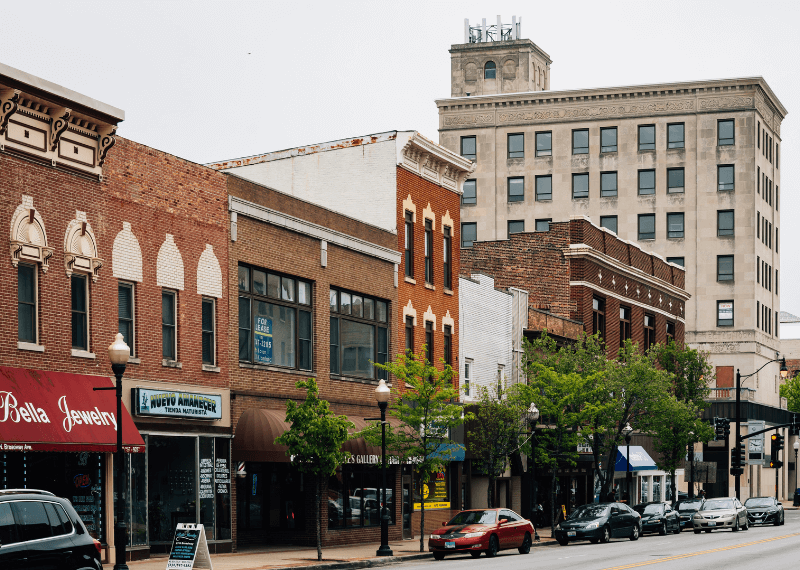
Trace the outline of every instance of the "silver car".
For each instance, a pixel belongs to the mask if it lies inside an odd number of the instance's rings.
[[[747,510],[736,497],[732,497],[707,499],[698,512],[694,514],[692,521],[694,533],[699,534],[704,530],[708,533],[717,529],[729,528],[735,532],[748,529],[748,519]]]

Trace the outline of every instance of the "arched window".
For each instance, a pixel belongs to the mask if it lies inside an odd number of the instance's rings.
[[[484,79],[496,79],[496,63],[490,61],[485,64],[484,71]]]

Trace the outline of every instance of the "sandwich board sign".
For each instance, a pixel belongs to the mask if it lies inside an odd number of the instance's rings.
[[[203,524],[190,523],[186,524],[182,523],[177,525],[171,551],[166,570],[182,570],[205,569],[212,570],[212,566],[206,537]]]

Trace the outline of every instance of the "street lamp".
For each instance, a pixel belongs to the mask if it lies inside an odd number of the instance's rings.
[[[381,544],[376,554],[378,556],[393,556],[393,552],[388,545],[388,531],[389,513],[387,505],[386,452],[386,411],[390,395],[390,390],[383,379],[381,379],[375,391],[375,394],[381,413],[382,445],[381,455],[382,483],[381,534]]]
[[[756,374],[765,367],[774,362],[780,362],[780,372],[781,378],[788,378],[789,372],[786,363],[785,357],[779,358],[776,351],[776,358],[767,362],[754,372],[748,375],[742,376],[738,368],[736,372],[736,401],[735,410],[736,414],[735,419],[735,437],[734,441],[737,451],[742,441],[740,433],[741,415],[740,409],[741,397],[740,391],[742,379],[746,379]],[[744,458],[742,457],[742,466],[738,467],[734,474],[735,476],[735,495],[738,499],[741,495],[740,482],[740,477],[743,470],[743,462]]]
[[[122,431],[122,380],[130,354],[130,348],[124,341],[122,333],[117,333],[114,342],[110,345],[108,350],[113,372],[116,378],[116,388],[117,408],[116,412],[117,424],[117,447],[114,462],[117,466],[117,479],[115,486],[117,497],[117,506],[115,530],[116,558],[114,570],[129,570],[126,561],[126,552],[127,532],[125,518],[125,490],[123,486],[125,480],[124,473],[124,457]]]
[[[693,484],[694,474],[694,432],[690,431],[688,434],[689,440],[689,450],[690,474],[690,478],[688,496],[690,499],[694,498],[694,488]]]
[[[630,446],[631,434],[633,429],[628,422],[622,431],[625,437],[626,444],[627,448],[626,459],[626,492],[628,496],[628,501],[630,504],[631,498],[631,494],[632,474],[630,468]]]
[[[795,457],[795,470],[796,480],[795,485],[794,502],[793,500],[795,506],[800,505],[800,498],[797,493],[798,483],[798,450],[800,450],[800,440],[795,440],[793,446]]]
[[[530,484],[530,514],[531,522],[534,528],[534,540],[538,542],[540,539],[536,527],[534,514],[538,511],[538,505],[536,498],[538,492],[535,471],[535,460],[533,447],[534,443],[533,439],[535,431],[536,424],[540,416],[540,413],[534,402],[530,406],[524,415],[531,428],[531,453],[528,460],[529,464]]]

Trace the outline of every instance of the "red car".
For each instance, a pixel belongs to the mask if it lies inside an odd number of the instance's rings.
[[[476,509],[461,511],[448,522],[443,524],[443,528],[435,531],[430,535],[428,547],[436,560],[442,560],[447,553],[456,552],[469,552],[473,558],[478,558],[483,551],[490,557],[494,557],[500,550],[517,548],[520,554],[526,554],[530,552],[534,530],[532,523],[509,509]]]

